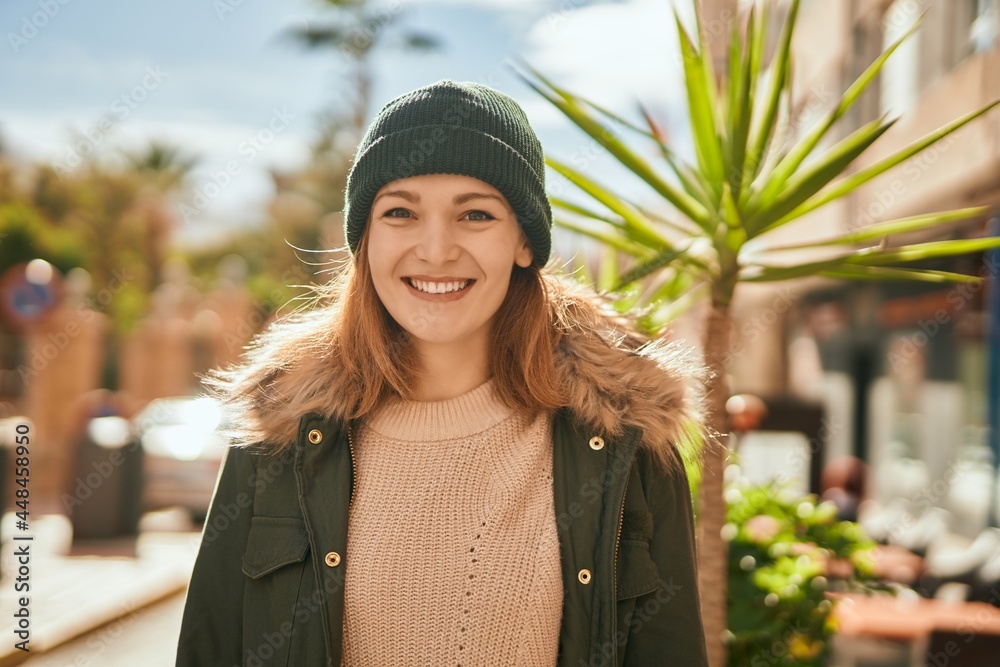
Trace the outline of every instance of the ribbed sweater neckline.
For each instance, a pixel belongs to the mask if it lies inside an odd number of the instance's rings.
[[[454,439],[470,436],[487,430],[510,416],[515,411],[501,402],[496,395],[493,376],[468,392],[451,398],[434,401],[406,401],[397,396],[388,399],[368,421],[368,426],[374,431],[386,437],[404,441],[429,441]]]

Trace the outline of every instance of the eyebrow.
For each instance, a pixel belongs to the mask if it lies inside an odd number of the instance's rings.
[[[452,203],[455,205],[460,205],[475,199],[493,199],[505,206],[506,209],[508,204],[499,196],[491,193],[469,192],[454,196]],[[373,204],[382,197],[389,196],[397,196],[412,203],[419,203],[421,197],[417,193],[406,190],[395,190],[385,192],[379,195],[373,200]]]

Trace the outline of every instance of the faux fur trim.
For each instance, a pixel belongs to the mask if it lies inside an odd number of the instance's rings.
[[[547,291],[563,335],[555,353],[556,369],[568,408],[580,419],[611,436],[621,435],[629,424],[643,429],[642,444],[664,461],[675,457],[676,448],[694,428],[696,437],[702,428],[702,389],[706,373],[693,350],[683,343],[647,338],[613,308],[610,299],[568,277],[542,272]],[[229,433],[234,445],[268,444],[279,447],[293,442],[301,417],[310,412],[337,418],[349,412],[347,381],[332,350],[330,319],[337,314],[329,308],[320,308],[283,318],[273,323],[249,344],[237,365],[214,371],[204,379],[211,393],[228,405],[234,418]]]

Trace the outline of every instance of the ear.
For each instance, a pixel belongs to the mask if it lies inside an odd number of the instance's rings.
[[[530,266],[533,260],[533,251],[530,244],[522,232],[521,237],[521,245],[518,249],[515,256],[515,263],[523,268]]]

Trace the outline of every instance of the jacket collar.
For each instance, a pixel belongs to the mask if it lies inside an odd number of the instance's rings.
[[[705,372],[692,351],[685,344],[646,337],[614,309],[610,299],[568,277],[543,272],[549,300],[565,332],[555,352],[556,371],[562,386],[568,388],[566,405],[578,419],[611,436],[621,436],[630,425],[643,430],[640,446],[647,447],[662,460],[673,460],[673,446],[685,441],[686,428],[700,424],[700,386]],[[330,418],[343,418],[348,408],[339,387],[344,381],[342,370],[328,351],[330,310],[320,308],[278,320],[252,342],[238,365],[213,372],[205,378],[209,390],[240,415],[228,432],[237,446],[264,443],[281,446],[294,442],[301,417],[311,412]]]

